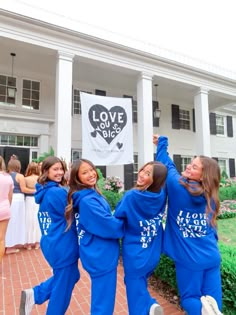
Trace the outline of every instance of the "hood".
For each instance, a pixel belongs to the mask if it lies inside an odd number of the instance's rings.
[[[74,208],[79,207],[79,204],[82,198],[86,197],[85,196],[94,194],[97,195],[97,193],[94,189],[90,188],[92,189],[84,189],[76,192],[72,194],[73,206]]]
[[[193,203],[199,206],[202,204],[204,204],[205,206],[206,200],[206,199],[204,195],[205,194],[203,194],[196,196],[195,196],[191,194],[189,194],[190,197]],[[199,185],[199,182],[195,181],[191,181],[191,184],[194,190],[195,185],[196,187],[196,189]],[[182,177],[183,181],[188,182],[188,179]]]
[[[46,184],[42,185],[38,183],[37,183],[35,187],[36,189],[36,191],[34,195],[36,203],[39,204],[41,203],[43,198],[45,194],[48,190],[49,188],[54,187],[59,187],[59,184],[53,181],[48,181]]]
[[[163,189],[158,193],[156,193],[148,191],[141,191],[136,189],[132,189],[126,193],[128,199],[139,211],[145,215],[147,214],[147,210],[148,208],[148,212],[151,216],[156,214],[158,208],[161,212],[161,209],[165,206],[166,200],[166,193],[164,189]]]

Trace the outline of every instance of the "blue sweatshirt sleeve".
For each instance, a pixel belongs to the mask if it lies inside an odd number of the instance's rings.
[[[113,239],[117,239],[123,237],[124,229],[122,220],[115,218],[107,208],[95,198],[88,199],[90,200],[82,199],[80,203],[80,224],[84,226],[89,233],[93,234],[102,238]]]

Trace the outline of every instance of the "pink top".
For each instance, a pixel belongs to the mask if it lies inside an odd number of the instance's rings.
[[[13,181],[11,177],[8,173],[2,172],[0,172],[0,220],[10,219],[10,203],[8,197],[9,192],[13,189],[14,186]]]

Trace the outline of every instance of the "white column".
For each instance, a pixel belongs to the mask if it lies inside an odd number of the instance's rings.
[[[71,146],[72,126],[71,117],[72,95],[72,81],[73,59],[74,55],[64,52],[59,51],[58,54],[56,77],[56,98],[55,115],[56,119],[55,126],[55,134],[56,140],[55,155],[66,160],[67,163],[70,162],[71,156]]]
[[[200,88],[194,98],[195,115],[196,133],[195,138],[196,136],[196,154],[199,155],[211,156],[210,130],[209,121],[209,115],[208,94],[208,90],[204,88]]]
[[[137,86],[137,94],[138,116],[138,162],[139,168],[144,164],[148,162],[153,160],[153,145],[152,141],[153,131],[153,127],[152,104],[152,75],[142,73],[138,79]]]

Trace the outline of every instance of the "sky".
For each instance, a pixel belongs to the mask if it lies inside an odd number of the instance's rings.
[[[18,0],[18,2],[23,4],[28,3],[32,6],[40,7],[47,11],[52,12],[65,17],[72,18],[83,23],[91,25],[135,39],[156,45],[161,48],[170,49],[180,53],[232,71],[236,73],[236,40],[236,1],[234,0],[127,0],[59,0],[56,2],[48,0]]]

